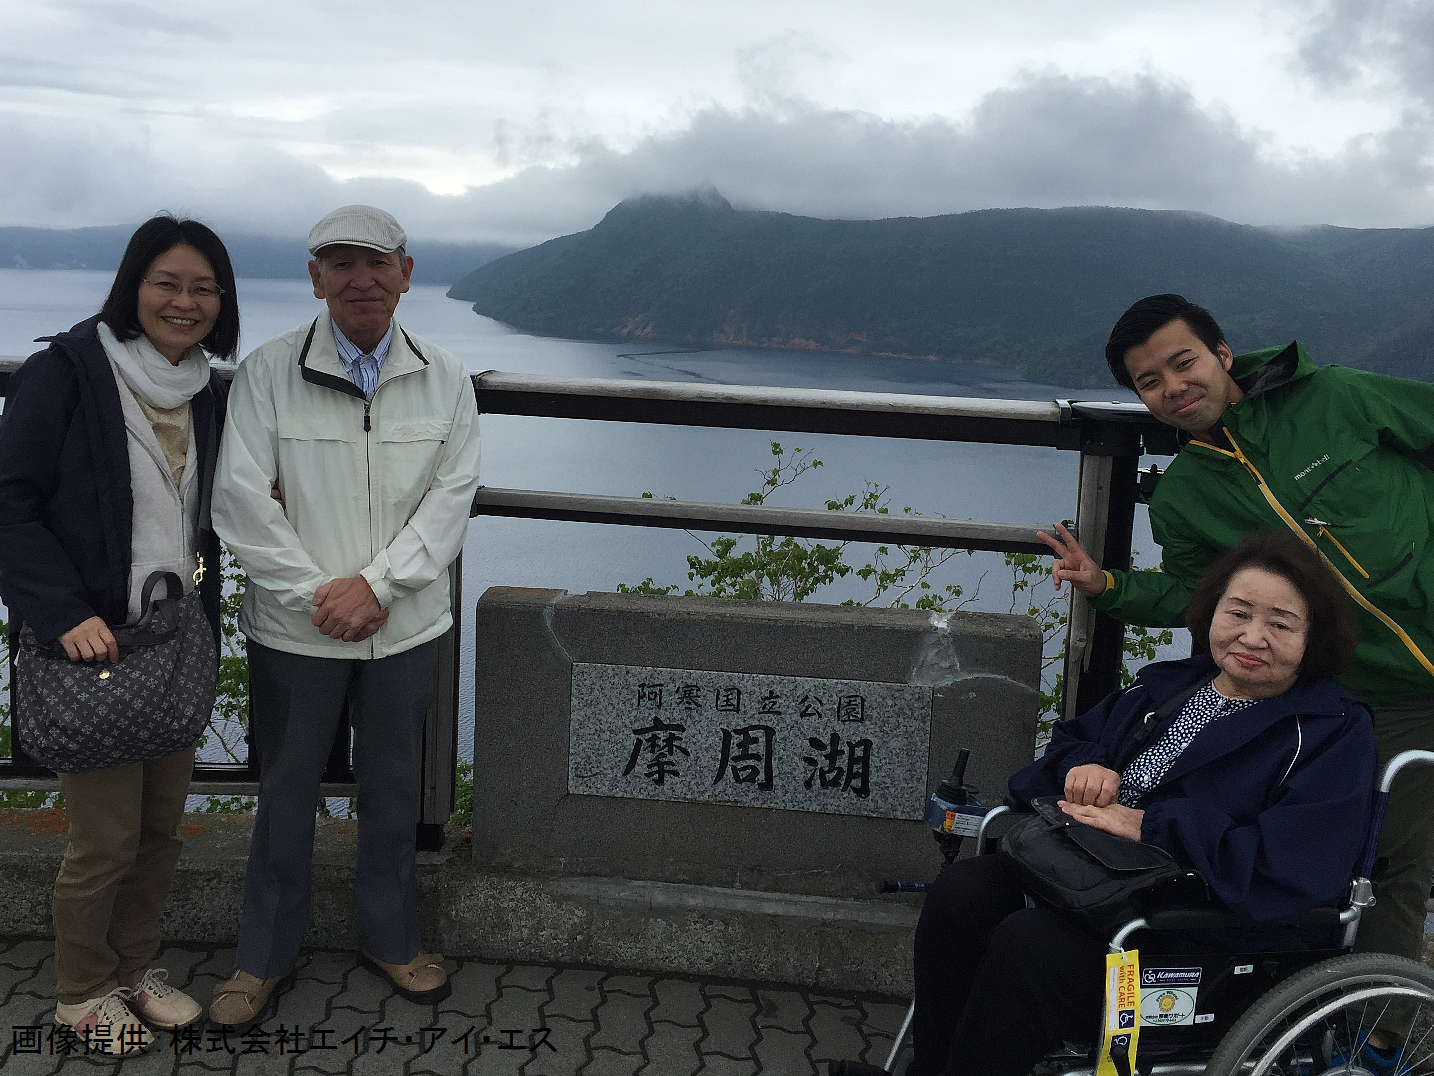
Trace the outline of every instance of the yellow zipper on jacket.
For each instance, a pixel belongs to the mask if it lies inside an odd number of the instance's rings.
[[[1269,488],[1263,477],[1240,449],[1226,428],[1226,434],[1234,451],[1229,452],[1203,441],[1197,442],[1202,446],[1235,458],[1246,468],[1271,507],[1297,536],[1316,552],[1358,604],[1377,618],[1396,635],[1425,670],[1434,676],[1434,665],[1400,625],[1368,600],[1339,570],[1324,554],[1296,520],[1288,513]],[[1321,530],[1343,553],[1343,548],[1321,526]],[[1351,565],[1358,566],[1350,557]]]
[[[1319,533],[1328,539],[1344,556],[1355,569],[1367,580],[1370,576],[1328,529],[1327,522],[1311,517],[1306,517],[1306,523],[1317,527]]]

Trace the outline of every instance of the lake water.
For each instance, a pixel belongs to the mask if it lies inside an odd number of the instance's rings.
[[[690,500],[736,502],[761,483],[757,473],[771,467],[770,441],[808,450],[824,463],[770,503],[819,508],[872,482],[885,486],[893,512],[907,506],[922,514],[1046,525],[1074,514],[1077,456],[1044,448],[498,416],[483,416],[483,483],[493,486],[634,496],[644,492]],[[1031,400],[1071,397],[1072,390],[1031,383],[1000,369],[894,358],[738,349],[666,354],[671,346],[597,343],[530,336],[473,313],[469,304],[448,299],[442,287],[415,286],[402,300],[397,315],[407,330],[449,350],[474,369],[578,376],[840,389]],[[470,605],[491,585],[607,591],[652,576],[658,583],[686,583],[686,556],[702,548],[685,532],[561,522],[479,518],[472,521],[465,549],[465,600]],[[34,337],[67,327],[97,310],[113,276],[107,272],[0,269],[0,355],[25,355],[35,350]],[[321,307],[306,281],[242,280],[238,282],[243,330],[241,354],[279,333],[312,320]],[[957,557],[938,585],[953,581],[981,592],[973,608],[1006,612],[1011,600],[1009,577],[996,553]],[[464,635],[460,741],[465,757],[471,753],[473,641],[470,628]],[[871,591],[849,577],[818,597],[824,601],[865,600]],[[1136,521],[1136,547],[1151,561],[1155,552],[1142,505]],[[1114,386],[1107,392],[1076,394],[1086,398],[1130,400],[1134,395]],[[851,546],[846,560],[860,566],[871,558],[872,546]]]

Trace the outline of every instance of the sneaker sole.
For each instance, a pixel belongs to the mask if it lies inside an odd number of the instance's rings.
[[[374,960],[360,950],[358,954],[359,964],[377,975],[393,988],[398,995],[411,1002],[422,1005],[436,1004],[448,998],[452,992],[451,981],[446,978],[440,986],[424,991],[409,990],[398,985],[388,973]]]
[[[195,1024],[203,1023],[204,1028],[228,1028],[237,1033],[241,1033],[260,1023],[276,1007],[280,994],[295,981],[296,970],[291,970],[276,982],[265,1001],[259,1006],[254,1015],[246,1020],[234,1023],[226,1023],[211,1018],[207,1009],[202,1011],[200,1017],[196,1019]]]

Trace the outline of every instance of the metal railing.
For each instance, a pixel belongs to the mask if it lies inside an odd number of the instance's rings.
[[[1158,423],[1141,404],[1014,401],[866,392],[559,377],[487,371],[472,378],[479,413],[728,428],[1041,446],[1080,453],[1075,524],[1084,546],[1105,565],[1128,564],[1139,485],[1138,460],[1144,451],[1168,456],[1177,450],[1173,430]],[[887,515],[479,487],[470,514],[698,530],[710,530],[1022,553],[1046,553],[1031,524]],[[451,571],[454,627],[441,643],[439,670],[425,730],[423,823],[440,826],[452,811],[457,747],[457,638],[461,628],[462,558]],[[1085,710],[1119,685],[1124,627],[1073,594],[1065,659],[1066,715]],[[257,789],[255,772],[247,764],[197,763],[192,791],[201,794],[251,794]],[[24,759],[21,744],[12,760],[0,760],[0,789],[56,788],[54,776]],[[355,794],[343,725],[325,775],[324,795]],[[0,397],[21,360],[0,358]],[[215,364],[232,377],[233,366]]]

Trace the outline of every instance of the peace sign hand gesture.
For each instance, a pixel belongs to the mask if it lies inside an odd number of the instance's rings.
[[[1037,532],[1038,537],[1051,548],[1056,557],[1051,568],[1055,589],[1059,590],[1063,580],[1069,580],[1073,587],[1087,598],[1094,598],[1103,592],[1106,587],[1106,576],[1099,566],[1082,548],[1064,524],[1057,524],[1058,537],[1053,537],[1044,532]]]

